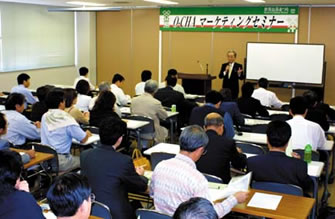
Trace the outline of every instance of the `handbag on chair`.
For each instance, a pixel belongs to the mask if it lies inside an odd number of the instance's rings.
[[[132,157],[133,163],[136,169],[136,167],[142,167],[145,169],[143,170],[147,170],[151,171],[151,165],[149,160],[143,156],[140,150],[136,148],[133,150]]]

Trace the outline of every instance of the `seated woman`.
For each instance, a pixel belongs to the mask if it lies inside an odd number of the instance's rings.
[[[75,105],[77,102],[78,96],[76,90],[71,88],[66,88],[68,89],[64,89],[65,105],[65,112],[69,113],[78,123],[85,124],[89,124],[89,117],[90,113],[88,112],[81,112]]]
[[[6,115],[8,123],[8,129],[7,134],[3,137],[12,144],[17,147],[24,146],[27,140],[40,140],[40,122],[36,122],[34,123],[26,118],[22,113],[24,111],[25,103],[25,99],[24,95],[17,93],[11,93],[6,100],[5,106],[6,110],[2,112]]]
[[[87,112],[89,111],[89,105],[92,98],[89,96],[88,95],[90,91],[90,87],[88,82],[85,80],[81,80],[77,83],[76,88],[77,93],[78,91],[78,99],[76,105],[77,108],[82,111]]]
[[[16,152],[4,150],[5,151],[0,151],[0,214],[0,218],[16,218],[26,218],[43,219],[44,217],[41,209],[34,198],[29,192],[29,184],[25,181],[21,181],[20,177],[23,166],[20,155]]]
[[[33,104],[32,107],[31,116],[31,120],[35,122],[37,121],[41,121],[41,119],[44,113],[45,113],[49,110],[48,109],[45,103],[45,99],[47,94],[54,86],[50,85],[46,85],[40,87],[36,90],[39,101]]]
[[[116,112],[115,113],[114,106],[116,101],[116,97],[114,95],[111,91],[103,91],[99,96],[90,114],[90,125],[93,126],[99,127],[101,122],[108,117],[113,117],[120,118]]]

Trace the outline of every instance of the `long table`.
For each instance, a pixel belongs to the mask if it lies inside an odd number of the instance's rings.
[[[54,158],[54,155],[52,154],[40,152],[35,152],[35,157],[31,159],[28,163],[24,164],[24,169],[27,169],[35,165],[39,164],[43,162],[51,159]],[[27,150],[12,148],[10,148],[10,150],[15,151],[19,153],[26,153],[27,151]]]

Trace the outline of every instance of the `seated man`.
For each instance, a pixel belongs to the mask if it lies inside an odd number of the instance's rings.
[[[223,117],[224,121],[225,128],[224,132],[224,136],[231,139],[234,137],[235,133],[234,134],[233,122],[230,114],[221,110],[220,111],[220,107],[222,102],[222,96],[219,92],[212,90],[207,93],[205,99],[205,105],[204,105],[200,107],[196,107],[192,110],[189,122],[190,125],[194,125],[194,124],[198,125],[202,127],[204,126],[204,120],[207,115],[208,114],[214,112],[219,114]]]
[[[265,117],[267,117],[270,115],[269,114],[265,107],[261,105],[260,101],[252,97],[254,90],[253,84],[249,82],[246,82],[242,87],[242,97],[239,98],[237,102],[241,113],[249,115],[253,117],[255,117],[257,115]]]
[[[325,134],[323,130],[319,124],[313,122],[306,119],[305,118],[308,111],[307,107],[307,103],[305,98],[301,96],[297,96],[290,100],[290,114],[294,117],[286,122],[291,126],[292,136],[287,149],[286,152],[288,156],[291,156],[292,150],[296,149],[300,149],[304,150],[306,145],[309,144],[312,146],[312,150],[315,151],[319,148],[325,147],[326,139]]]
[[[224,184],[228,184],[231,178],[230,171],[231,163],[234,168],[244,168],[246,165],[246,157],[239,148],[236,147],[234,140],[222,136],[224,131],[224,123],[223,119],[220,114],[216,113],[209,113],[205,118],[205,129],[208,136],[209,140],[207,147],[207,152],[196,162],[197,168],[200,172],[210,174],[221,178]]]
[[[181,127],[188,123],[189,115],[190,117],[190,111],[198,104],[189,101],[185,99],[182,93],[175,90],[174,91],[174,86],[175,88],[177,82],[177,78],[170,75],[169,74],[166,78],[166,87],[160,89],[155,93],[154,97],[159,100],[162,104],[163,106],[167,107],[171,107],[172,105],[176,105],[176,108],[179,113],[179,117],[178,124]]]
[[[314,87],[316,88],[312,88],[311,91],[315,92],[317,96],[317,102],[315,108],[319,110],[321,110],[326,114],[328,119],[334,121],[335,119],[335,110],[322,100],[325,98],[323,97],[324,93],[323,89],[318,87]]]
[[[128,192],[143,192],[147,191],[147,180],[141,177],[144,173],[144,168],[138,168],[135,170],[132,158],[116,151],[123,139],[123,135],[126,130],[126,123],[120,119],[112,118],[106,118],[100,125],[99,133],[101,144],[99,147],[92,149],[86,150],[81,153],[81,170],[83,175],[87,176],[93,191],[96,196],[96,200],[103,203],[109,207],[113,218],[122,219],[130,219],[135,218],[134,210],[130,204],[128,198]]]
[[[231,115],[232,118],[235,125],[239,125],[243,126],[245,124],[244,117],[240,112],[240,111],[236,102],[232,100],[232,96],[231,91],[229,88],[222,88],[220,92],[222,96],[222,102],[220,108],[222,111],[227,112]]]
[[[159,84],[159,88],[163,88],[167,86],[167,80],[166,80],[167,78],[168,76],[178,79],[178,73],[176,69],[169,69],[167,75],[166,79],[165,78],[165,82]],[[185,98],[186,94],[184,88],[179,84],[176,82],[176,84],[172,87],[173,89],[174,90],[179,92],[183,94]]]
[[[151,71],[147,70],[143,70],[145,71],[142,71],[141,76],[141,82],[137,83],[135,87],[135,95],[137,96],[142,94],[145,93],[144,88],[145,86],[145,82],[151,79],[152,75]]]
[[[306,100],[308,105],[308,111],[306,117],[307,120],[317,123],[321,126],[324,131],[328,131],[329,129],[329,124],[327,119],[327,115],[325,111],[317,106],[317,95],[314,91],[310,90],[303,93],[303,98],[304,96]]]
[[[31,116],[31,120],[35,122],[37,121],[41,121],[41,119],[44,113],[46,113],[48,110],[47,105],[46,107],[45,101],[47,94],[50,90],[54,88],[54,86],[49,85],[45,85],[36,89],[37,96],[39,101],[32,105]]]
[[[152,176],[150,187],[150,194],[154,201],[155,209],[159,212],[164,213],[169,215],[173,215],[175,211],[181,203],[188,200],[193,197],[201,197],[206,199],[210,199],[208,186],[208,182],[204,176],[196,168],[195,162],[200,158],[206,149],[208,138],[204,130],[196,124],[185,128],[182,132],[179,140],[180,146],[180,153],[175,156],[174,158],[162,161],[156,166]],[[238,192],[235,194],[230,196],[222,202],[217,202],[214,207],[219,217],[221,218],[228,213],[238,203],[244,202],[248,196],[248,192]]]
[[[140,96],[133,98],[131,106],[131,113],[137,115],[150,117],[154,121],[155,131],[155,141],[158,142],[164,142],[168,134],[168,133],[167,129],[161,126],[160,125],[160,119],[165,120],[166,119],[168,115],[166,111],[163,107],[160,101],[154,98],[153,96],[156,92],[158,88],[158,85],[156,81],[152,80],[149,80],[145,82],[145,88],[144,86],[145,93]]]
[[[94,200],[94,196],[91,192],[90,186],[86,177],[80,175],[75,173],[67,173],[56,178],[56,179],[48,190],[47,197],[48,202],[52,211],[57,217],[59,219],[63,218],[72,219],[88,219],[90,215],[91,211],[91,205]]]
[[[29,192],[29,186],[27,182],[20,179],[21,173],[23,169],[23,165],[19,153],[5,150],[0,152],[0,218],[10,219],[29,218],[40,219],[44,219],[41,209],[34,198]]]
[[[125,78],[121,75],[117,73],[113,76],[111,88],[111,90],[114,94],[116,98],[118,106],[124,106],[128,104],[129,101],[130,103],[130,97],[129,95],[125,95],[123,89],[122,91],[123,84],[125,80]]]
[[[281,108],[283,104],[278,98],[275,93],[269,90],[267,90],[268,86],[268,80],[265,78],[260,78],[258,81],[258,88],[253,92],[252,97],[259,100],[263,106],[269,107],[280,108]]]
[[[8,129],[7,134],[3,137],[12,144],[19,147],[25,144],[27,140],[40,140],[40,122],[33,122],[29,120],[22,114],[24,110],[25,97],[19,93],[11,93],[8,97],[6,101],[5,106],[6,110],[2,112],[6,115],[8,123]]]
[[[18,85],[14,87],[11,89],[11,93],[19,93],[24,95],[25,97],[25,108],[27,107],[27,103],[32,105],[33,104],[37,102],[36,98],[32,95],[32,92],[28,89],[30,85],[30,77],[28,74],[22,73],[17,78]]]
[[[206,199],[197,197],[195,198],[191,198],[191,199],[180,204],[173,216],[173,219],[219,219],[217,214],[214,208],[212,203]]]
[[[269,149],[269,153],[248,158],[247,163],[248,171],[252,171],[252,178],[256,181],[273,182],[285,184],[291,184],[296,185],[300,187],[305,191],[311,188],[312,182],[310,178],[307,173],[307,163],[302,160],[286,156],[285,151],[288,145],[289,140],[291,136],[291,128],[286,122],[282,121],[273,121],[268,125],[267,134],[267,140]]]
[[[73,87],[75,88],[77,84],[80,80],[86,80],[89,84],[90,90],[95,90],[95,86],[91,83],[89,77],[88,78],[89,74],[89,69],[86,67],[81,67],[79,70],[79,74],[80,76],[76,78],[74,82],[74,86]]]
[[[56,88],[48,93],[46,100],[46,104],[48,108],[48,112],[43,115],[41,125],[41,143],[52,147],[56,150],[58,154],[59,166],[59,172],[67,171],[75,169],[80,166],[80,162],[79,157],[71,155],[70,151],[72,143],[72,139],[75,139],[81,143],[85,143],[92,134],[88,131],[84,132],[80,127],[73,117],[64,111],[65,107],[64,92],[61,88]]]
[[[7,132],[8,123],[6,119],[4,114],[0,113],[0,136],[5,135]],[[30,159],[35,157],[35,151],[33,150],[28,150],[27,152],[22,154],[21,157],[22,161],[24,164],[29,162],[30,160]],[[7,140],[1,139],[0,140],[0,150],[8,150],[10,146],[9,142]]]

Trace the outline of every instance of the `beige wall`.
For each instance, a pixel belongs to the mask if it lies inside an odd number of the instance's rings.
[[[152,71],[155,79],[158,79],[158,39],[159,29],[158,24],[159,9],[146,9],[144,10],[138,10],[115,12],[101,12],[97,13],[97,59],[98,81],[105,80],[111,80],[113,74],[116,72],[123,74],[126,78],[125,92],[134,95],[134,85],[140,81],[140,74],[143,69],[148,69]],[[244,59],[246,55],[246,43],[250,41],[255,42],[279,42],[294,43],[295,39],[295,35],[286,33],[253,33],[201,32],[163,32],[162,37],[162,80],[166,75],[168,68],[176,68],[179,72],[194,73],[202,73],[199,62],[204,65],[209,64],[209,73],[217,77],[222,63],[226,61],[226,51],[230,49],[236,50],[238,54],[237,61],[244,64]],[[335,39],[335,29],[330,27],[334,26],[335,22],[335,8],[311,8],[311,13],[308,8],[300,8],[299,20],[298,43],[308,43],[308,38],[310,43],[322,43],[326,44],[326,61],[328,61],[326,83],[326,101],[335,105],[335,96],[331,94],[335,91],[335,88],[331,85],[335,83],[335,44],[333,39]],[[287,89],[274,89],[283,100],[288,101],[291,96],[291,91]],[[222,82],[219,78],[213,81],[213,89],[220,89]],[[308,20],[311,15],[311,25],[308,29]],[[299,94],[303,91],[296,91]]]

